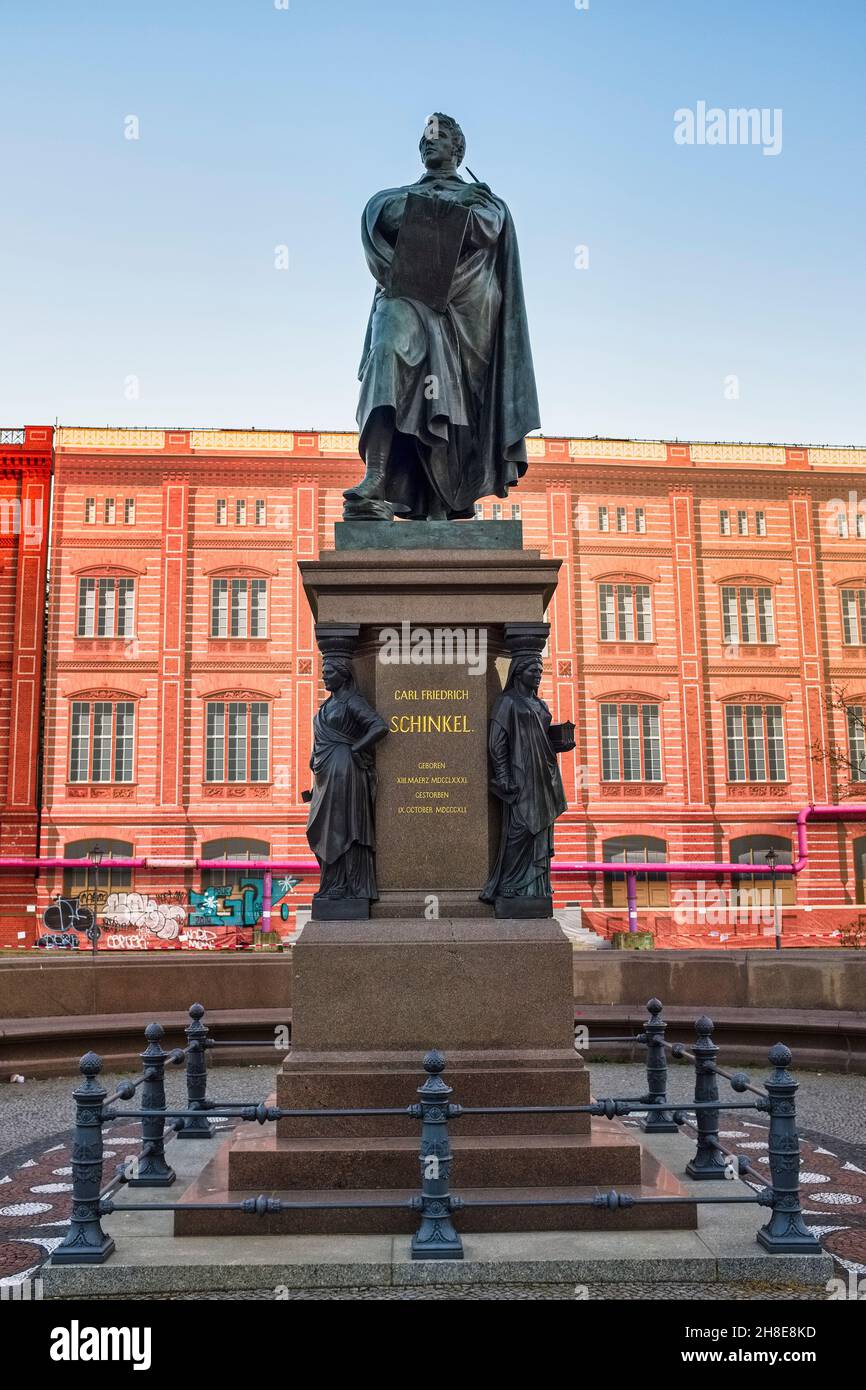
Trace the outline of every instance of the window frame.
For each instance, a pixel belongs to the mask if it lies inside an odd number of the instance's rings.
[[[69,702],[69,718],[66,778],[68,785],[110,786],[115,785],[131,786],[136,783],[137,719],[136,700],[113,698],[102,700],[85,697],[73,697]],[[100,752],[99,769],[107,768],[109,776],[94,776],[97,741],[97,718],[103,720],[107,717],[111,720],[107,738],[103,728],[99,733]],[[78,711],[87,708],[86,733],[84,737],[76,730],[76,719],[81,717]],[[129,724],[119,733],[119,717],[121,709]],[[81,768],[81,751],[83,745],[86,776],[77,775]],[[123,770],[128,767],[129,776],[117,776],[119,767]]]
[[[239,786],[265,786],[271,783],[271,701],[262,699],[224,697],[204,700],[204,739],[203,780],[208,785]],[[238,748],[243,745],[244,776],[230,776],[232,769],[238,770]],[[262,771],[262,741],[264,745],[264,776],[252,776],[254,764],[254,744],[258,744],[256,763],[256,771]],[[254,732],[254,710],[259,720],[264,713],[265,731]],[[221,775],[211,775],[211,769],[216,770],[218,762]],[[211,740],[220,754],[211,752]],[[238,721],[243,718],[242,728],[237,721],[233,729],[232,720]]]
[[[600,782],[605,785],[624,785],[645,784],[659,786],[664,783],[663,746],[660,702],[638,698],[634,700],[617,699],[604,700],[599,703]],[[637,769],[638,776],[626,776],[625,772]],[[615,765],[615,775],[609,774]]]

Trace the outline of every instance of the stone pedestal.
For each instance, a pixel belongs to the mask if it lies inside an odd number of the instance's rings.
[[[378,789],[375,806],[376,870],[379,896],[369,921],[319,920],[306,924],[293,950],[293,1048],[277,1077],[276,1101],[282,1109],[395,1109],[398,1114],[283,1118],[271,1134],[234,1133],[186,1196],[205,1207],[262,1193],[310,1203],[352,1199],[351,1211],[294,1210],[268,1216],[267,1231],[412,1231],[418,1220],[409,1203],[420,1191],[420,1122],[403,1112],[416,1101],[426,1051],[443,1051],[452,1100],[463,1107],[578,1106],[590,1101],[589,1076],[573,1046],[572,947],[542,898],[533,917],[499,919],[479,898],[499,846],[499,806],[488,791],[488,716],[507,674],[509,642],[529,637],[540,652],[560,562],[522,549],[519,522],[390,524],[345,522],[336,527],[336,550],[299,564],[321,644],[338,632],[354,643],[353,667],[360,692],[388,723],[389,733],[376,747]],[[613,1186],[625,1192],[676,1190],[622,1125],[581,1114],[465,1115],[450,1123],[451,1190],[466,1198],[582,1195]],[[541,1230],[695,1225],[693,1206],[610,1212],[591,1207],[469,1207],[459,1215],[460,1230]],[[249,1218],[230,1211],[178,1211],[174,1227],[179,1234],[247,1232]]]
[[[353,663],[360,691],[389,725],[389,734],[377,747],[376,860],[379,900],[372,908],[373,917],[492,917],[494,908],[478,901],[499,844],[499,805],[488,792],[487,715],[506,678],[509,659],[505,643],[506,629],[517,624],[541,625],[556,586],[560,560],[543,559],[537,551],[522,549],[520,522],[343,523],[337,524],[337,548],[300,565],[305,590],[319,629],[355,627],[359,635]],[[344,542],[356,546],[365,541],[370,548],[339,549]]]

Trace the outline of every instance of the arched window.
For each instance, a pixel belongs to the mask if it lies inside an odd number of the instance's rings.
[[[790,864],[792,860],[791,841],[786,837],[774,835],[752,835],[732,839],[730,845],[731,862],[747,865],[766,864],[767,850],[774,849],[778,863]],[[733,876],[732,885],[739,895],[749,894],[748,900],[742,895],[739,901],[759,905],[772,905],[772,881],[770,875],[745,874]],[[778,901],[783,905],[795,904],[796,899],[795,879],[792,874],[777,875]]]
[[[866,836],[861,836],[854,840],[853,847],[855,878],[855,901],[859,904],[866,904]]]
[[[603,858],[604,862],[638,864],[664,861],[667,857],[667,843],[659,837],[629,835],[606,840],[603,845]],[[646,907],[663,907],[668,905],[669,899],[666,875],[647,873],[636,875],[637,904]],[[615,907],[627,906],[626,874],[605,874],[605,905]]]
[[[69,868],[63,871],[63,896],[74,896],[87,889],[99,888],[110,893],[130,888],[132,884],[132,870],[128,868],[113,868],[103,863],[101,868]],[[87,858],[93,850],[101,850],[105,860],[112,858],[133,858],[134,854],[132,843],[111,839],[94,837],[65,844],[63,851],[63,858]]]
[[[203,843],[200,857],[204,859],[250,860],[269,859],[271,850],[269,842],[250,838],[240,838],[234,837],[214,840]],[[201,889],[231,885],[237,882],[241,870],[228,870],[210,869],[201,871]],[[261,879],[263,875],[262,871],[253,871],[242,876]]]

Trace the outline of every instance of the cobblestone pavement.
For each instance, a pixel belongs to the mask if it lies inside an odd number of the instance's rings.
[[[0,1278],[20,1278],[38,1267],[62,1239],[68,1223],[71,1187],[72,1077],[4,1085],[0,1094]],[[801,1179],[806,1220],[836,1261],[838,1272],[866,1273],[866,1078],[802,1072],[798,1111],[803,1141]],[[291,1291],[290,1298],[315,1299],[539,1298],[547,1300],[575,1297],[566,1286],[534,1286],[437,1289]],[[267,1066],[215,1068],[211,1093],[220,1100],[261,1099],[273,1085],[273,1070]],[[788,1293],[739,1287],[724,1293],[721,1286],[617,1285],[616,1298],[785,1298]],[[766,1121],[755,1113],[746,1121],[738,1116],[722,1123],[722,1141],[730,1150],[748,1155],[760,1172],[767,1168]],[[645,1074],[638,1064],[604,1063],[591,1066],[595,1095],[633,1096],[645,1089]],[[135,1152],[141,1138],[133,1121],[106,1126],[105,1181],[112,1177],[118,1159]],[[669,1093],[675,1102],[691,1094],[688,1069],[673,1068]],[[183,1075],[172,1071],[167,1077],[168,1104],[181,1105],[185,1096]],[[270,1289],[230,1297],[272,1299]],[[611,1296],[602,1285],[588,1293],[591,1299]],[[108,1074],[104,1079],[110,1092],[122,1077]],[[796,1297],[807,1300],[814,1296],[800,1292]]]
[[[758,1285],[700,1285],[693,1283],[648,1283],[624,1282],[582,1286],[578,1292],[573,1285],[542,1284],[465,1286],[446,1285],[415,1288],[350,1287],[339,1289],[300,1289],[287,1291],[278,1301],[364,1300],[371,1301],[483,1300],[602,1301],[714,1301],[718,1300],[824,1301],[825,1291],[806,1292],[801,1289]],[[257,1301],[276,1300],[273,1288],[231,1293],[186,1293],[169,1295],[172,1301],[252,1300]],[[133,1295],[133,1301],[152,1301],[152,1295]],[[125,1299],[98,1301],[130,1301]]]

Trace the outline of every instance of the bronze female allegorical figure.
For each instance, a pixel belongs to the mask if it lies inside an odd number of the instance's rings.
[[[370,903],[378,898],[375,874],[374,804],[376,775],[372,747],[387,734],[387,724],[357,691],[350,658],[326,655],[323,664],[323,681],[330,694],[313,719],[314,740],[310,766],[315,775],[307,826],[307,839],[321,867],[320,886],[313,899],[312,918],[369,918]]]
[[[505,497],[526,470],[525,436],[540,424],[515,230],[507,205],[482,182],[467,183],[456,173],[465,152],[464,136],[455,119],[438,112],[429,118],[419,145],[426,171],[416,183],[380,191],[369,200],[362,219],[362,246],[377,285],[360,367],[359,450],[367,468],[362,482],[344,492],[346,519],[456,519],[473,517],[475,500],[490,494]]]
[[[554,823],[567,807],[557,756],[575,747],[572,724],[553,725],[548,705],[537,696],[543,670],[541,657],[531,652],[513,657],[504,691],[495,702],[491,711],[488,744],[491,772],[491,790],[502,802],[502,825],[499,852],[491,875],[479,897],[494,906],[497,917],[552,916],[551,866]]]

